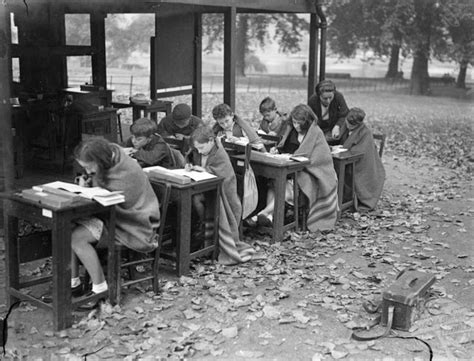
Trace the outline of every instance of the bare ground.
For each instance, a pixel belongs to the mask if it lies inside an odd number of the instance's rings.
[[[382,291],[392,283],[400,270],[407,268],[422,270],[436,275],[437,280],[432,288],[437,297],[424,312],[409,333],[397,333],[406,336],[419,336],[431,345],[435,360],[470,359],[474,350],[473,267],[472,219],[474,211],[472,182],[465,176],[425,158],[410,159],[386,154],[384,160],[387,176],[383,198],[377,210],[366,214],[346,212],[334,232],[328,235],[291,233],[283,243],[271,244],[267,236],[256,231],[249,232],[246,239],[258,249],[258,258],[241,266],[223,267],[205,261],[195,264],[192,276],[178,279],[167,271],[163,272],[161,294],[155,295],[142,289],[128,290],[120,307],[103,306],[101,310],[88,315],[76,313],[74,327],[59,333],[53,332],[50,312],[37,309],[25,303],[10,315],[6,358],[11,359],[125,359],[268,360],[320,360],[340,359],[363,360],[429,360],[428,346],[414,339],[384,338],[376,341],[362,342],[350,340],[351,327],[368,324],[373,317],[362,310],[362,302],[368,299],[380,299]],[[4,265],[3,260],[0,267],[2,284],[4,279]],[[1,303],[6,299],[1,287]]]

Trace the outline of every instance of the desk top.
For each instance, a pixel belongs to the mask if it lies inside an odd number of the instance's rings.
[[[179,189],[185,189],[197,187],[203,187],[203,188],[220,184],[223,180],[224,178],[215,176],[217,177],[204,180],[197,181],[191,180],[191,182],[190,183],[182,184],[171,182],[167,182],[168,183],[170,184],[172,188]],[[152,177],[149,177],[149,181],[152,183],[167,183],[163,180],[153,179]]]
[[[332,155],[333,160],[353,160],[361,158],[364,154],[363,152],[346,151],[338,153]]]
[[[29,199],[22,197],[21,193],[15,192],[0,192],[0,198],[17,202],[37,208],[46,209],[50,210],[54,212],[64,212],[72,210],[98,210],[107,208],[94,201],[82,197],[71,204],[66,205],[61,207],[56,207],[46,204],[44,204],[39,201]]]
[[[252,150],[250,159],[251,163],[261,164],[268,165],[275,167],[289,167],[287,166],[297,167],[301,166],[302,168],[311,162],[309,160],[299,161],[291,160],[291,159],[275,157],[268,153],[263,153],[258,151]],[[231,157],[243,160],[245,159],[245,155],[241,154],[242,155],[236,155]]]

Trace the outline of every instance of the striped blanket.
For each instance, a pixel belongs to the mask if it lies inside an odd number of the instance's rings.
[[[310,164],[298,175],[297,180],[299,187],[309,200],[308,229],[313,232],[320,230],[330,230],[334,228],[337,217],[337,177],[334,169],[333,162],[329,147],[321,130],[317,125],[312,124],[296,152],[296,154],[305,154],[310,160]]]

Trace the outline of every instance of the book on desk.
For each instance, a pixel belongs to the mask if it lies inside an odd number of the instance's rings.
[[[59,181],[34,186],[30,189],[26,189],[22,191],[22,196],[25,198],[40,202],[40,203],[58,208],[73,204],[82,198],[85,198],[97,201],[100,204],[104,206],[108,206],[121,203],[125,201],[125,198],[122,192],[118,191],[112,191],[99,187],[84,187],[71,183]]]
[[[189,171],[184,169],[169,169],[159,166],[148,167],[142,169],[147,174],[149,178],[159,181],[166,181],[173,182],[179,184],[189,184],[192,180],[196,181],[200,181],[215,178],[216,176],[210,173],[206,172],[195,171],[193,170]]]

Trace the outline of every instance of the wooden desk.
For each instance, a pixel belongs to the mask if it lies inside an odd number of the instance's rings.
[[[200,181],[193,181],[187,184],[169,183],[172,185],[170,198],[170,202],[177,202],[176,247],[176,254],[167,254],[162,250],[162,256],[176,260],[176,267],[178,276],[189,274],[190,261],[195,258],[201,257],[205,255],[212,254],[216,259],[219,245],[218,230],[221,186],[223,179],[217,177],[212,179]],[[192,195],[206,192],[206,218],[215,223],[213,238],[205,240],[204,248],[192,253],[190,252],[191,230]],[[160,182],[151,178],[149,182]]]
[[[339,205],[338,218],[339,218],[342,211],[349,208],[353,206],[356,212],[358,208],[357,199],[355,192],[354,183],[354,179],[355,163],[363,157],[364,153],[359,153],[348,151],[337,153],[338,154],[332,154],[333,161],[335,170],[338,178],[338,207]],[[350,174],[350,186],[351,196],[350,200],[344,202],[344,188],[345,182],[346,170],[349,170]]]
[[[294,201],[295,215],[298,211],[298,202],[299,188],[296,181],[296,177],[298,172],[302,171],[309,162],[309,160],[302,162],[272,158],[264,153],[252,150],[251,155],[250,162],[255,175],[259,175],[274,180],[275,190],[275,204],[273,218],[272,234],[274,243],[282,240],[285,231],[299,228],[298,223],[298,216],[295,216],[294,221],[284,225],[285,197],[286,182],[289,175],[294,180]],[[234,156],[243,160],[242,155]]]
[[[114,108],[105,108],[104,110],[89,112],[82,114],[81,119],[81,123],[83,139],[86,136],[102,136],[106,139],[112,142],[117,142],[117,110]]]
[[[101,214],[107,219],[109,240],[108,245],[108,284],[109,288],[108,295],[112,302],[117,302],[116,286],[118,277],[115,273],[115,259],[114,255],[115,245],[115,206],[104,207],[95,202],[86,199],[78,201],[74,205],[55,209],[23,198],[17,194],[2,194],[1,196],[4,200],[4,215],[6,262],[6,289],[8,306],[17,300],[27,300],[33,304],[53,310],[53,322],[55,330],[60,330],[71,326],[72,320],[71,311],[72,307],[103,297],[107,295],[103,293],[89,297],[82,297],[71,301],[71,243],[72,221],[78,218]],[[20,263],[22,263],[22,255],[19,251],[18,229],[19,219],[35,222],[51,229],[52,263],[52,275],[40,277],[30,280],[20,280]],[[29,294],[21,289],[50,281],[52,279],[52,304],[47,304]],[[34,248],[34,243],[30,246]]]
[[[149,104],[137,104],[132,102],[133,114],[133,121],[137,120],[138,118],[142,117],[142,110],[143,112],[143,116],[146,117],[150,114],[151,120],[157,121],[157,112],[163,112],[167,115],[171,114],[172,105],[171,101],[154,100]]]

